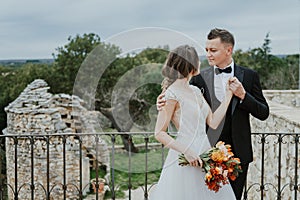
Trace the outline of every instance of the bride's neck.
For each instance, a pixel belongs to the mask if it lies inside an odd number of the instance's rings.
[[[185,86],[189,85],[189,82],[190,78],[186,77],[185,78],[181,78],[176,80],[176,83],[177,81],[180,85]]]

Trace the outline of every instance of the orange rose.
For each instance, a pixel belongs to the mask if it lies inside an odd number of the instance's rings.
[[[224,157],[224,153],[219,151],[214,151],[216,152],[212,152],[211,157],[211,158],[213,161],[221,163],[223,161]]]

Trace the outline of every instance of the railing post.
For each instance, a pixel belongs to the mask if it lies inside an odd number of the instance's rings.
[[[96,167],[95,171],[96,169],[95,173],[96,171],[96,185],[95,183],[96,191],[96,200],[100,199],[99,198],[98,190],[99,186],[99,174],[98,167],[99,169],[98,162],[98,151],[99,137],[97,133],[95,137],[96,147],[96,158],[95,160],[96,164],[95,169]]]
[[[0,155],[2,158],[0,160],[1,161],[0,165],[2,165],[0,168],[1,168],[0,175],[0,198],[1,200],[5,200],[8,199],[8,190],[7,177],[6,173],[7,167],[2,164],[4,164],[7,163],[6,158],[6,142],[7,138],[4,136],[5,137],[1,137],[0,141]],[[0,135],[1,136],[1,133]],[[9,140],[9,137],[8,138]],[[3,161],[5,162],[2,162]]]
[[[264,156],[265,142],[265,134],[262,134],[261,142],[262,144],[262,153],[261,166],[262,170],[261,168],[261,183],[260,187],[261,195],[261,200],[263,200],[264,188],[264,160],[265,154]]]
[[[113,134],[111,135],[112,147],[112,152],[111,167],[111,180],[112,178],[111,182],[111,186],[112,200],[115,200],[115,140],[116,142],[115,138],[115,135]]]
[[[3,166],[3,165],[5,158],[5,139],[6,138],[2,137],[0,139],[0,200],[4,200],[4,194],[6,190],[4,189],[5,185],[4,183],[5,181],[5,175],[3,174],[2,173],[6,167]],[[0,134],[1,136],[1,132]]]
[[[278,145],[279,143],[278,150],[278,173],[277,188],[278,188],[277,193],[277,200],[281,200],[281,162],[282,146],[283,137],[280,133],[278,136]]]
[[[129,196],[129,200],[131,200],[131,191],[132,187],[131,178],[131,149],[132,141],[132,137],[130,134],[128,137],[128,157],[129,155],[128,164],[128,186]]]
[[[47,135],[46,138],[46,145],[47,151],[46,156],[47,164],[46,162],[47,168],[46,166],[47,170],[46,168],[47,172],[47,187],[46,191],[47,189],[46,193],[47,192],[46,196],[47,200],[50,200],[50,142],[49,135]]]
[[[299,139],[299,135],[296,135],[295,138],[295,175],[294,190],[294,199],[297,200],[298,183],[298,149]]]
[[[148,190],[147,186],[148,178],[148,145],[149,139],[148,134],[145,138],[145,182],[144,199],[147,200],[148,200]]]
[[[65,200],[66,198],[66,192],[67,188],[66,179],[66,135],[63,135],[63,195]]]
[[[30,140],[31,152],[31,199],[34,200],[34,188],[35,190],[34,181],[34,136],[30,136]]]
[[[82,141],[81,136],[78,136],[79,144],[79,180],[80,178],[79,183],[79,199],[82,200],[83,198],[83,190],[82,192],[83,187],[82,182],[83,182],[82,177]]]
[[[15,150],[14,154],[15,152],[15,186],[14,199],[17,200],[18,200],[18,169],[17,171],[18,167],[18,152],[17,154],[18,146],[17,148],[18,144],[18,138],[17,136],[13,136],[14,142]]]

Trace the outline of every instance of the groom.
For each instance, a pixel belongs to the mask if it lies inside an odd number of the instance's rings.
[[[206,100],[210,105],[213,112],[217,109],[224,97],[226,85],[229,78],[234,76],[238,79],[229,86],[234,95],[228,108],[227,112],[223,121],[216,130],[208,128],[207,133],[212,147],[219,140],[231,145],[233,152],[241,161],[243,173],[240,174],[236,180],[230,182],[236,197],[236,199],[240,200],[242,196],[243,188],[245,184],[249,163],[253,161],[253,156],[251,140],[251,132],[249,116],[251,115],[261,120],[265,120],[269,115],[269,107],[263,95],[258,75],[254,70],[239,66],[234,62],[232,56],[234,44],[234,38],[232,34],[226,30],[214,28],[210,31],[207,37],[206,48],[208,62],[211,67],[201,70],[200,74],[192,78],[190,83],[201,89]],[[158,105],[163,106],[162,94],[158,98]]]
[[[253,70],[239,66],[234,62],[232,56],[234,44],[234,38],[232,34],[226,30],[214,28],[210,31],[207,37],[206,48],[206,54],[210,67],[201,71],[200,75],[192,78],[191,83],[192,84],[200,88],[204,93],[204,97],[210,105],[213,112],[217,109],[224,97],[226,85],[229,77],[237,76],[237,80],[229,86],[233,92],[234,96],[229,106],[224,120],[216,130],[208,129],[207,133],[212,146],[219,140],[231,145],[234,155],[240,158],[242,166],[243,173],[239,175],[235,181],[231,181],[231,185],[233,189],[237,199],[241,199],[243,190],[245,184],[249,163],[253,161],[253,156],[251,140],[251,131],[249,117],[250,114],[255,117],[261,120],[265,120],[269,115],[269,107],[263,95],[258,74]]]

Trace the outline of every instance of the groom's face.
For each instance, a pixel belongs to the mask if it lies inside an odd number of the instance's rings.
[[[220,38],[214,38],[216,39],[207,40],[206,45],[206,56],[208,60],[209,65],[212,66],[216,66],[220,68],[224,68],[229,65],[231,61],[231,57],[232,47],[229,45],[221,42]]]

